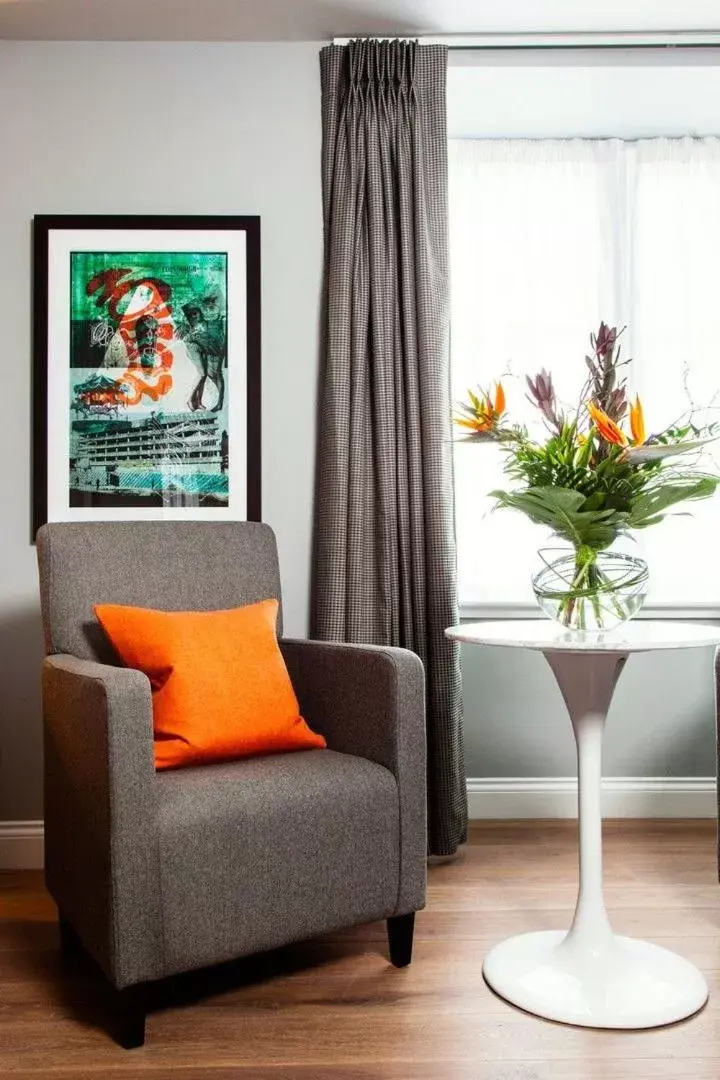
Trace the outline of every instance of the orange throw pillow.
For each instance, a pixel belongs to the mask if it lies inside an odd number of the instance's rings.
[[[152,691],[156,769],[165,769],[261,754],[325,747],[325,739],[311,730],[299,713],[299,705],[276,638],[277,600],[271,599],[233,610],[201,612],[167,612],[110,604],[96,605],[95,614],[120,657],[127,666],[143,671],[150,680]]]

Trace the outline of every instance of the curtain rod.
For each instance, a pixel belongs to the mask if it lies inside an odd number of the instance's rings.
[[[491,33],[469,35],[421,36],[406,35],[400,39],[416,39],[421,44],[439,44],[447,46],[451,50],[464,50],[581,49],[585,48],[596,49],[709,48],[720,47],[720,31],[655,31],[649,32],[628,32],[606,33],[593,32],[577,33]],[[333,38],[334,45],[345,45],[352,39],[348,37]],[[386,40],[396,35],[376,35]],[[358,37],[370,37],[374,35],[358,35]]]

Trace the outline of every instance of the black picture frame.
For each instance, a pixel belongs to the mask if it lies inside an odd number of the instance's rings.
[[[53,315],[61,301],[56,301],[53,291],[60,279],[67,294],[68,313],[72,283],[69,269],[66,281],[56,268],[63,263],[63,253],[54,249],[51,259],[51,241],[61,247],[60,237],[81,233],[91,251],[93,235],[103,233],[118,233],[129,238],[133,249],[138,251],[138,237],[145,233],[161,234],[178,243],[190,232],[199,233],[209,242],[222,236],[232,237],[238,232],[244,233],[244,273],[236,264],[233,277],[244,276],[245,288],[244,305],[238,305],[239,297],[226,290],[225,351],[223,360],[217,361],[218,366],[229,369],[229,341],[238,342],[237,333],[244,334],[244,349],[239,349],[245,360],[245,407],[243,411],[246,459],[245,506],[233,505],[232,494],[226,496],[228,520],[261,520],[261,315],[260,216],[156,215],[43,215],[35,215],[32,223],[33,289],[32,345],[33,363],[32,430],[32,539],[39,527],[49,519],[48,470],[52,449],[57,460],[58,447],[49,447],[49,407],[57,413],[60,407],[57,401],[51,401],[49,387],[50,365],[67,350],[68,374],[72,366],[71,343],[74,326],[70,312],[65,323]],[[143,504],[133,510],[133,495],[127,502],[128,520],[143,519],[151,510],[143,505],[155,498],[164,498],[165,494],[138,497]],[[182,505],[181,519],[194,520],[202,518],[202,512],[191,505]],[[233,379],[230,371],[229,379],[220,378],[228,387],[226,408],[229,412],[233,404]],[[154,246],[149,237],[146,249],[159,257],[164,248],[162,242]],[[98,505],[96,520],[115,519],[109,511]],[[201,389],[197,405],[198,415],[208,409],[202,402],[207,390]],[[237,325],[239,319],[231,313],[244,310],[244,326]],[[62,323],[66,339],[58,343],[57,328]],[[234,257],[237,264],[239,258],[225,251],[227,266]],[[72,498],[72,482],[68,479],[68,504]],[[66,398],[68,418],[71,411],[69,391]],[[107,499],[122,498],[108,490]],[[207,255],[209,249],[204,247],[199,259]],[[71,473],[71,460],[67,459],[68,477]],[[86,507],[82,513],[93,515],[93,510]],[[162,507],[154,516],[163,518]],[[68,254],[74,257],[78,252],[69,249]],[[174,255],[183,249],[172,247]],[[77,426],[68,419],[68,428]],[[193,251],[182,252],[190,258]],[[230,283],[230,275],[226,273],[226,283]],[[101,497],[89,494],[88,499]],[[219,390],[216,398],[223,400]],[[212,389],[207,377],[204,382]],[[172,310],[171,300],[166,309]],[[70,388],[69,378],[64,385]]]

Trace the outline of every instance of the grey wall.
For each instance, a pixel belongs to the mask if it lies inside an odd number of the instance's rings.
[[[56,44],[0,42],[0,355],[2,359],[0,443],[3,466],[0,527],[0,821],[41,817],[41,748],[38,685],[41,645],[34,548],[30,546],[30,222],[35,213],[175,213],[260,214],[262,218],[263,335],[263,516],[277,531],[282,566],[286,632],[302,634],[307,622],[321,251],[319,74],[316,43],[259,45],[71,43]]]
[[[30,544],[30,220],[35,213],[260,213],[263,232],[263,513],[279,536],[288,633],[304,633],[307,624],[318,310],[322,237],[319,170],[320,134],[317,44],[273,45],[57,44],[0,42],[0,312],[3,404],[0,441],[4,466],[0,523],[0,821],[41,817],[41,750],[37,674],[42,651],[36,587],[35,553]],[[541,657],[467,648],[464,656],[468,774],[474,776],[562,775],[574,771],[572,740],[559,696]],[[605,770],[612,775],[708,775],[714,772],[710,654],[633,658],[621,680],[609,725]]]
[[[715,772],[713,649],[695,649],[631,656],[621,674],[608,717],[604,747],[604,771],[607,776],[714,776]],[[576,767],[573,735],[565,707],[551,671],[542,655],[521,649],[462,647],[467,775],[477,777],[574,776]]]

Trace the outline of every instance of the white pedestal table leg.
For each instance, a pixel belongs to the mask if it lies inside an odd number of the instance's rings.
[[[495,946],[486,956],[482,971],[487,982],[500,996],[525,1010],[550,1019],[580,1026],[635,1029],[665,1025],[691,1015],[703,1006],[709,993],[703,976],[692,964],[674,953],[649,943],[615,935],[608,920],[602,889],[601,757],[603,728],[612,695],[627,655],[623,653],[577,651],[545,653],[569,710],[577,745],[580,883],[574,918],[569,931],[530,933],[511,938]]]

